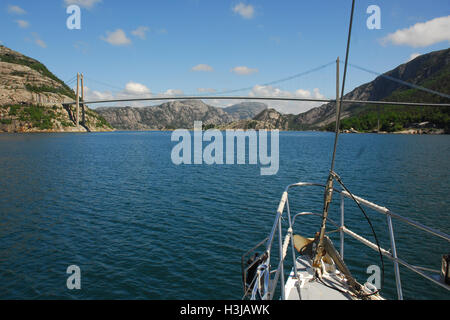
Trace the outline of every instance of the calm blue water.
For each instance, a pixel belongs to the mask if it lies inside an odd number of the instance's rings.
[[[170,155],[173,144],[170,132],[118,132],[85,134],[0,134],[0,299],[104,299],[240,299],[242,295],[240,268],[241,255],[269,234],[280,197],[286,185],[299,180],[325,183],[334,135],[326,133],[296,132],[280,133],[280,169],[276,176],[260,176],[259,167],[254,165],[172,165]],[[450,233],[449,199],[450,171],[450,136],[374,135],[341,135],[336,169],[352,192],[446,233]],[[395,222],[396,237],[399,255],[411,263],[439,269],[441,254],[450,252],[449,244]],[[449,292],[422,280],[405,268],[401,268],[405,297],[412,299],[450,299]],[[363,282],[367,279],[366,268],[372,264],[381,265],[376,252],[348,239],[345,249],[345,258],[356,277]],[[320,213],[322,206],[322,190],[306,189],[291,195],[292,209],[299,211],[314,210]],[[359,211],[347,200],[346,222],[350,228],[373,240],[369,227]],[[81,268],[81,291],[69,291],[66,287],[67,267],[74,264]],[[372,211],[368,211],[383,245],[388,248],[385,218]],[[385,261],[386,269],[384,296],[395,298],[392,263]],[[319,220],[304,218],[297,231],[310,237],[318,228]],[[337,208],[333,207],[332,217],[338,221]]]

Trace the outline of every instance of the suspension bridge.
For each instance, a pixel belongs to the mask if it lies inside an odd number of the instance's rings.
[[[81,122],[84,126],[85,118],[85,105],[112,103],[154,101],[198,100],[232,100],[273,101],[307,102],[324,103],[336,103],[339,95],[338,93],[335,99],[289,96],[265,96],[237,95],[237,93],[251,91],[256,85],[247,87],[206,94],[174,95],[167,95],[161,94],[146,97],[140,96],[132,97],[91,100],[85,100],[84,93],[85,91],[83,74],[78,74],[65,83],[69,86],[74,85],[76,80],[76,100],[63,103],[66,106],[76,105],[76,113],[75,122],[78,127]],[[403,86],[418,90],[445,98],[450,100],[450,94],[443,93],[384,74],[353,64],[349,64],[350,67],[372,74],[397,83]],[[336,85],[339,86],[339,65],[343,63],[338,60],[333,61],[291,76],[257,85],[264,87],[279,85],[286,82],[301,78],[336,64]],[[391,101],[351,100],[341,98],[340,102],[346,104],[387,105],[442,107],[450,107],[450,103],[407,102]],[[123,92],[123,88],[93,79],[87,78],[89,80],[113,89],[111,95],[117,94]],[[82,118],[80,120],[80,110]]]

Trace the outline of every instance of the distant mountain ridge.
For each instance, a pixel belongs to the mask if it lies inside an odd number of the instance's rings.
[[[230,115],[237,120],[252,119],[264,110],[268,108],[268,107],[265,103],[257,102],[242,102],[222,109]]]
[[[167,102],[160,105],[145,107],[102,107],[95,109],[115,128],[121,130],[162,130],[182,128],[192,128],[194,121],[202,121],[205,126],[218,126],[227,124],[242,119],[250,119],[268,107],[264,103],[252,102],[239,103],[226,108],[220,108],[211,106],[199,100],[182,100]]]
[[[215,124],[222,124],[232,122],[234,118],[230,115],[221,109],[210,106],[199,100],[188,100],[184,101],[175,101],[167,102],[157,106],[141,107],[102,107],[95,110],[100,114],[115,128],[121,130],[162,130],[182,128],[192,128],[195,121],[202,121],[204,125]]]

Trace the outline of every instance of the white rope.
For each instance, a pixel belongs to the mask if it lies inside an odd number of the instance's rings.
[[[286,237],[285,237],[282,250],[283,250],[283,260],[285,259],[287,252],[287,251],[289,244],[290,238],[293,232],[292,228],[289,228],[287,231]]]

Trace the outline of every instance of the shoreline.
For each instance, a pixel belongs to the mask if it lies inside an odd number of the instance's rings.
[[[55,133],[101,133],[140,132],[172,132],[176,130],[184,130],[193,131],[193,128],[188,129],[182,128],[177,129],[158,129],[136,130],[115,129],[109,130],[98,130],[89,132],[85,130],[65,130],[61,131],[57,130],[42,130],[20,131],[22,132],[14,131],[0,131],[0,135],[3,134],[32,134]],[[449,135],[449,133],[445,133],[443,129],[440,129],[434,132],[424,132],[420,130],[414,129],[409,129],[400,131],[392,132],[361,132],[353,131],[355,132],[345,131],[346,130],[339,132],[342,134],[369,134],[390,135],[388,134],[397,135],[430,135],[434,136],[439,135]],[[334,133],[333,131],[311,130],[279,130],[279,132],[313,132]],[[232,130],[245,132],[250,130],[259,131],[265,129],[232,129]],[[229,129],[216,129],[222,131],[231,130]],[[267,129],[270,130],[276,130],[274,129]]]

